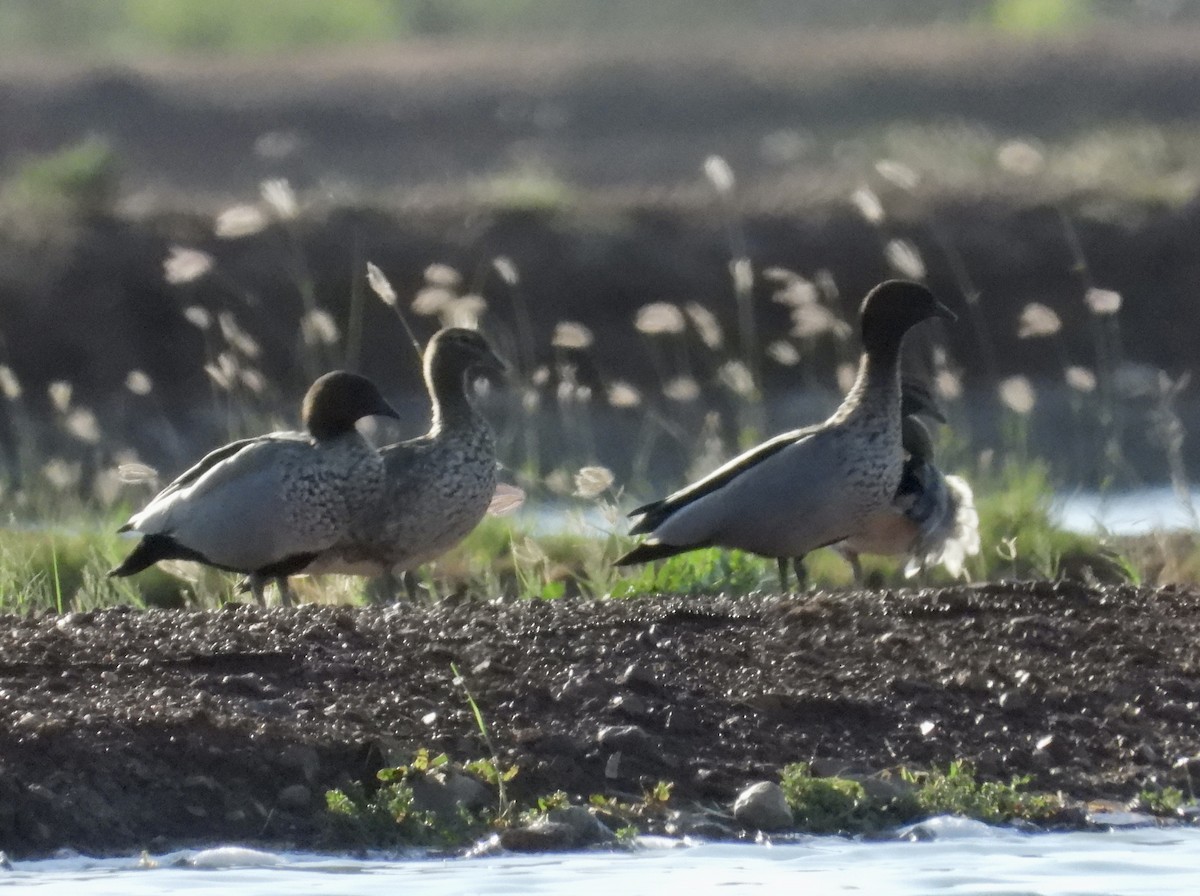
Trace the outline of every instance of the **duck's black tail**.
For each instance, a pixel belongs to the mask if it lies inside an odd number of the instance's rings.
[[[623,566],[643,563],[672,556],[699,548],[706,545],[687,545],[681,546],[652,542],[644,542],[615,561],[614,566]]]
[[[144,536],[140,542],[121,564],[109,571],[107,575],[111,577],[121,577],[133,575],[162,560],[176,559],[206,562],[199,553],[180,544],[171,536],[160,534],[149,534]]]

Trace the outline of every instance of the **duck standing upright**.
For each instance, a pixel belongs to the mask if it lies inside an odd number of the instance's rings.
[[[410,571],[446,552],[471,532],[485,514],[495,492],[497,479],[495,438],[490,427],[467,395],[468,378],[477,372],[503,373],[506,366],[479,332],[462,328],[445,328],[434,335],[424,351],[423,374],[432,405],[432,424],[425,436],[383,447],[380,451],[385,471],[384,485],[377,500],[363,505],[344,537],[314,558],[304,572],[381,576]]]
[[[277,432],[233,442],[210,453],[168,485],[141,511],[133,515],[120,530],[140,533],[144,538],[109,576],[130,576],[163,559],[194,560],[217,568],[248,574],[248,584],[259,604],[264,603],[263,588],[269,579],[277,580],[283,605],[291,604],[287,578],[304,568],[317,554],[343,536],[356,510],[376,498],[385,478],[384,462],[377,451],[355,430],[356,421],[370,415],[398,416],[371,381],[355,374],[335,370],[317,379],[306,393],[301,411],[305,432]]]
[[[900,484],[891,507],[875,513],[861,533],[833,546],[851,563],[856,582],[863,582],[859,554],[903,555],[908,558],[904,574],[911,576],[924,569],[941,564],[954,577],[961,575],[966,557],[978,554],[980,549],[979,519],[970,485],[962,477],[944,474],[934,463],[933,441],[928,429],[915,413],[904,416],[902,442],[906,455]]]
[[[913,325],[933,317],[955,318],[924,286],[909,281],[887,281],[875,287],[864,299],[861,312],[862,352],[855,383],[835,413],[823,424],[784,433],[729,461],[707,477],[659,501],[639,507],[631,514],[643,517],[630,531],[650,537],[617,561],[617,566],[639,563],[709,546],[739,549],[780,560],[805,556],[810,551],[858,536],[872,515],[891,506],[899,487],[904,463],[901,435],[900,351],[904,336]]]

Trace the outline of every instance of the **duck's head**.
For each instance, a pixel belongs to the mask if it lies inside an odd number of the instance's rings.
[[[340,370],[325,374],[315,380],[304,397],[302,408],[302,421],[308,432],[318,440],[334,438],[352,431],[357,421],[363,417],[375,415],[397,418],[398,414],[384,398],[372,381],[359,375]]]
[[[931,292],[922,285],[911,281],[891,280],[880,284],[870,291],[864,300],[861,311],[861,326],[863,346],[869,355],[897,354],[903,337],[911,327],[929,318],[940,317],[953,321],[957,318],[951,311],[935,299]]]
[[[460,388],[466,375],[477,373],[490,373],[502,376],[508,366],[494,351],[485,338],[477,330],[453,327],[440,330],[431,339],[425,351],[426,377],[431,381],[437,383],[444,377],[451,381],[455,387]]]

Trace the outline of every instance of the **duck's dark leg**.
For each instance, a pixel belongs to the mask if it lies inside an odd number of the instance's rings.
[[[396,601],[400,584],[395,572],[387,568],[382,574],[370,580],[365,590],[365,596],[369,604],[377,606],[390,605]]]
[[[851,566],[853,576],[856,586],[862,587],[864,583],[864,575],[859,555],[856,551],[845,551],[844,555]]]
[[[281,605],[285,607],[291,607],[293,604],[292,595],[288,581],[288,577],[284,576],[277,576],[275,579],[279,592],[280,596]]]
[[[778,575],[779,579],[781,592],[787,593],[788,591],[787,561],[785,557],[776,558]]]
[[[255,573],[251,573],[243,580],[248,587],[259,606],[265,607],[266,605],[264,590],[267,578]]]
[[[797,592],[804,592],[807,588],[807,572],[804,561],[806,559],[803,556],[792,558],[792,563],[793,569],[797,583]]]
[[[411,603],[416,603],[420,600],[419,580],[415,570],[405,570],[402,574],[402,579],[408,598]]]

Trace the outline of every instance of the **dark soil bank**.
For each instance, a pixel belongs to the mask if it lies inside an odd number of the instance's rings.
[[[1200,591],[1193,589],[1090,588],[1074,584],[1012,583],[935,590],[823,593],[807,598],[670,598],[601,602],[464,603],[434,607],[262,609],[232,605],[216,612],[108,611],[2,619],[0,637],[0,849],[22,856],[65,846],[90,851],[120,851],[215,840],[327,846],[323,791],[355,780],[370,781],[381,764],[406,762],[420,746],[463,760],[486,754],[466,700],[449,667],[457,663],[484,712],[503,760],[520,766],[512,787],[523,800],[561,788],[571,794],[635,793],[658,779],[673,781],[677,800],[728,803],[747,782],[774,777],[787,761],[820,760],[827,767],[921,767],[969,758],[985,778],[1032,774],[1035,786],[1081,797],[1129,798],[1146,786],[1186,785],[1175,760],[1200,752]],[[614,744],[607,726],[637,726]]]

